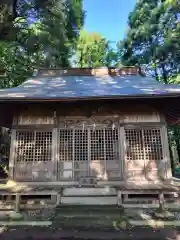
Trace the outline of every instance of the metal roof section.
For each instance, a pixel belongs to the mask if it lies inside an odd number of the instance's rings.
[[[101,68],[95,69],[89,68],[63,69],[65,70],[55,69],[43,69],[35,70],[34,75],[18,87],[6,89],[0,89],[0,101],[21,100],[51,100],[82,99],[97,98],[95,99],[128,98],[171,97],[176,96],[180,96],[180,85],[170,84],[164,84],[156,81],[154,78],[143,76],[138,68],[127,68],[120,68],[122,69],[110,68]]]

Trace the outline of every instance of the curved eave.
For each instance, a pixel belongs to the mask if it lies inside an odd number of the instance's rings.
[[[159,99],[166,98],[164,99],[173,98],[178,98],[180,97],[180,93],[168,93],[166,94],[154,94],[152,95],[148,94],[130,95],[114,95],[96,96],[89,96],[63,97],[62,98],[58,97],[50,97],[52,98],[40,97],[35,98],[27,97],[22,97],[0,98],[0,102],[62,102],[77,101],[96,100],[102,100],[128,99]]]
[[[143,77],[139,75],[133,76],[111,76],[107,75],[105,76],[67,76],[53,77],[31,78],[26,81],[21,85],[17,87],[9,89],[0,89],[0,101],[65,101],[103,99],[115,99],[150,98],[175,97],[180,95],[180,85],[166,85],[158,82],[154,79],[150,77]]]

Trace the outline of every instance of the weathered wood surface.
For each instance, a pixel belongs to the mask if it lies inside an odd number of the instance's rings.
[[[163,155],[165,159],[158,161],[146,156],[140,161],[131,156],[127,166],[125,147],[126,141],[124,133],[125,127],[142,127],[146,124],[153,128],[157,126],[160,130],[165,121],[163,115],[160,110],[149,103],[144,104],[140,103],[128,103],[124,105],[115,102],[111,103],[104,102],[88,103],[88,108],[85,102],[79,103],[50,104],[44,105],[36,104],[28,104],[25,106],[21,105],[14,116],[13,127],[17,132],[21,130],[28,135],[30,131],[35,132],[41,131],[53,133],[51,161],[47,163],[41,158],[42,152],[39,139],[38,152],[38,158],[34,162],[35,156],[31,157],[29,144],[33,146],[32,139],[27,138],[26,144],[23,143],[24,140],[20,139],[22,143],[20,147],[21,154],[25,159],[28,151],[30,157],[25,160],[14,161],[14,179],[21,181],[70,181],[75,180],[79,181],[79,178],[83,176],[94,176],[112,180],[116,179],[118,180],[126,179],[135,181],[144,180],[147,178],[152,180],[161,178],[161,172],[168,172],[169,163],[162,166],[164,161],[169,161],[167,154]],[[106,129],[115,127],[118,133],[118,140],[119,148],[115,153],[118,159],[110,159],[111,163],[109,164],[107,155],[102,157],[102,152],[95,159],[91,159],[89,151],[86,148],[90,149],[91,140],[87,139],[85,144],[84,137],[84,132],[76,134],[81,138],[83,150],[77,150],[79,155],[79,160],[75,159],[75,152],[78,147],[73,145],[76,140],[72,139],[74,132],[68,134],[62,132],[62,135],[68,139],[68,143],[65,142],[60,152],[58,152],[60,137],[59,129],[63,129],[64,132],[68,129],[87,129],[88,132],[94,129],[94,124],[97,128]],[[88,155],[88,161],[83,161],[80,155]],[[45,136],[41,140],[41,145],[46,146]],[[65,171],[66,165],[72,164],[72,168]],[[105,144],[104,150],[100,151],[106,152],[109,144]],[[148,151],[151,147],[149,141],[146,147]],[[113,147],[115,146],[113,136],[111,140]],[[139,144],[133,142],[134,148]],[[113,153],[108,150],[109,157]],[[132,133],[130,137],[134,138],[134,133]],[[90,169],[95,166],[95,170]],[[101,165],[98,170],[98,164]],[[163,145],[167,145],[164,141]],[[97,150],[94,148],[92,152]],[[102,172],[100,167],[104,169]],[[107,136],[105,141],[108,141]]]
[[[86,117],[88,118],[92,116],[95,117],[111,117],[115,118],[119,117],[123,123],[155,122],[159,122],[164,121],[163,115],[159,110],[155,108],[150,105],[140,104],[133,104],[124,106],[120,104],[102,104],[98,103],[96,104],[88,103],[88,109],[86,104],[66,104],[66,106],[62,104],[57,106],[54,103],[54,107],[45,106],[39,105],[30,105],[24,109],[23,108],[19,109],[16,115],[14,116],[13,125],[19,125],[48,124],[53,124],[55,115],[61,119],[63,117]]]
[[[161,210],[164,210],[164,202],[165,204],[164,195],[162,191],[159,193],[159,206]]]
[[[162,126],[156,128],[156,125],[149,127],[136,128],[132,124],[130,129],[129,126],[123,127],[115,125],[113,130],[113,121],[103,121],[96,122],[97,128],[93,129],[92,124],[83,131],[83,126],[84,122],[81,120],[77,121],[69,120],[67,128],[53,128],[53,132],[49,130],[44,131],[36,130],[17,130],[16,135],[16,151],[18,157],[15,161],[14,173],[14,179],[21,181],[47,181],[78,180],[82,177],[95,177],[104,180],[118,180],[126,179],[134,181],[145,180],[157,180],[166,178],[168,169],[166,164],[169,160],[165,147],[165,143],[161,135]]]
[[[40,182],[33,183],[17,183],[13,182],[15,183],[10,185],[6,184],[0,184],[0,194],[7,194],[5,193],[15,194],[18,192],[26,194],[34,194],[36,193],[41,195],[42,194],[46,195],[47,194],[55,194],[58,192],[62,192],[62,189],[66,189],[65,192],[74,192],[76,189],[83,193],[80,193],[82,196],[84,191],[88,191],[89,188],[79,188],[77,184],[70,183],[72,184],[68,186],[63,186],[62,182],[57,185],[57,182],[52,183],[48,184]],[[103,183],[103,185],[98,185],[94,188],[90,188],[90,191],[92,191],[98,195],[98,191],[102,191],[105,195],[107,185],[110,189],[111,187],[113,196],[115,193],[113,189],[116,189],[120,191],[124,191],[124,193],[129,191],[134,192],[138,191],[140,193],[154,191],[158,190],[156,191],[162,190],[166,192],[176,192],[180,191],[180,184],[175,182],[171,184],[169,183],[144,183],[137,184],[124,182],[122,181],[123,182],[114,183],[109,182]]]
[[[133,110],[135,113],[143,111],[141,110],[137,110],[137,106],[144,106],[144,112],[150,113],[151,111],[160,113],[161,122],[165,122],[166,116],[170,122],[175,118],[174,114],[169,114],[167,117],[167,114],[172,107],[177,105],[173,99],[165,99],[160,99],[128,99],[121,99],[97,101],[98,100],[90,101],[80,101],[75,103],[71,101],[66,102],[60,102],[56,103],[52,101],[46,101],[42,103],[36,103],[36,104],[28,102],[24,103],[15,103],[17,102],[11,103],[1,104],[0,109],[4,113],[0,120],[2,126],[6,126],[11,127],[13,121],[13,116],[20,116],[26,108],[30,113],[30,109],[34,109],[34,113],[35,112],[39,113],[39,110],[46,109],[50,112],[49,116],[53,116],[54,110],[57,110],[57,115],[64,116],[69,116],[67,115],[76,116],[85,116],[89,117],[95,114],[99,114],[103,116],[102,111],[103,107],[109,105],[109,113],[106,109],[105,115],[116,116],[119,114],[112,109],[115,108],[119,109],[119,113],[125,112],[129,109]],[[17,120],[15,124],[17,124]],[[73,110],[78,109],[80,110]],[[48,114],[45,115],[48,116]],[[87,107],[88,104],[88,109]]]

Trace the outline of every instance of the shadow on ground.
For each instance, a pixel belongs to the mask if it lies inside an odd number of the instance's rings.
[[[1,227],[1,233],[0,240],[9,239],[59,239],[63,240],[78,239],[82,239],[91,240],[89,239],[97,240],[101,239],[104,240],[106,239],[111,240],[116,239],[121,240],[140,240],[152,240],[150,239],[157,240],[176,240],[180,239],[180,229],[167,228],[161,229],[157,229],[138,227],[129,230],[111,231],[113,230],[103,229],[96,230],[90,229],[71,229],[65,230],[51,226],[52,227],[10,227],[12,228]]]

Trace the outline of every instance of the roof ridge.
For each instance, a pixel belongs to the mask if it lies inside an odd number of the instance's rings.
[[[116,67],[107,67],[87,68],[36,68],[34,71],[33,77],[34,76],[50,77],[59,76],[91,76],[95,75],[99,76],[106,75],[115,76],[134,75],[145,75],[143,74],[142,74],[142,70],[138,67],[133,67],[129,66],[127,67],[118,68]]]

